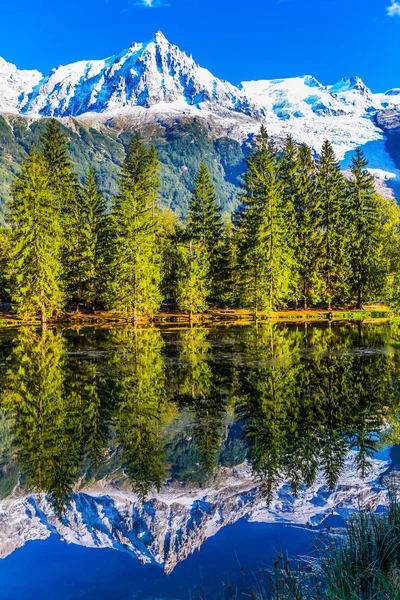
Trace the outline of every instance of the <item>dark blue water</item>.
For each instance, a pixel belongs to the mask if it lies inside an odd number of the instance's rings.
[[[205,542],[201,549],[177,566],[171,575],[166,576],[161,568],[150,565],[142,565],[130,556],[113,550],[89,549],[64,543],[53,537],[45,541],[28,542],[25,546],[0,562],[1,600],[7,600],[129,600],[186,600],[198,598],[219,599],[226,597],[227,585],[231,584],[234,590],[253,590],[260,577],[260,568],[270,567],[274,558],[284,549],[289,549],[292,555],[312,553],[315,534],[307,530],[278,524],[266,524],[252,523],[242,520],[234,525],[226,527],[214,537]]]

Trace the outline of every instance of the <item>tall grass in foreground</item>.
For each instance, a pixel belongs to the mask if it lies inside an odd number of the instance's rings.
[[[323,544],[318,553],[318,561],[314,564],[300,566],[282,556],[276,560],[270,581],[272,588],[272,592],[256,591],[255,597],[260,600],[400,600],[400,504],[397,493],[391,492],[389,511],[380,515],[369,512],[361,512],[349,518],[345,534],[336,536],[330,535],[327,543]]]

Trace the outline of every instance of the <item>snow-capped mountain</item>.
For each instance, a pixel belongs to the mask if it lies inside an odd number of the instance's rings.
[[[324,85],[311,76],[286,79],[244,82],[237,86],[213,76],[210,71],[197,65],[194,60],[166,39],[159,31],[152,40],[146,43],[133,43],[127,50],[103,60],[82,61],[53,69],[46,77],[35,71],[21,71],[0,58],[0,112],[24,115],[30,118],[49,117],[71,117],[103,123],[120,116],[130,119],[131,124],[156,121],[161,117],[197,116],[210,123],[213,131],[242,142],[258,131],[262,121],[273,136],[280,138],[290,133],[299,141],[308,143],[318,153],[325,138],[332,142],[343,167],[347,168],[355,147],[361,146],[370,162],[370,169],[379,179],[400,179],[400,174],[386,150],[386,137],[381,128],[377,126],[377,116],[384,110],[400,110],[400,88],[376,95],[357,77],[345,78],[333,85]]]
[[[37,85],[43,76],[37,71],[30,71],[20,70],[14,65],[8,63],[0,57],[0,111],[5,112],[17,112],[20,99]]]
[[[229,83],[216,78],[207,70],[198,66],[194,61],[177,47],[168,42],[162,33],[158,32],[153,40],[147,43],[133,43],[127,50],[103,60],[83,61],[54,69],[31,90],[27,89],[16,107],[18,111],[24,114],[35,114],[60,117],[80,115],[89,112],[114,112],[139,107],[149,108],[160,103],[188,106],[204,106],[231,110],[257,117],[258,113],[239,89]]]
[[[332,86],[324,86],[312,76],[266,81],[259,81],[243,82],[240,87],[250,99],[265,110],[268,117],[275,115],[278,119],[285,120],[293,118],[306,119],[317,117],[338,117],[346,115],[355,115],[366,114],[381,108],[381,101],[379,96],[372,93],[359,78],[355,77],[344,79]]]

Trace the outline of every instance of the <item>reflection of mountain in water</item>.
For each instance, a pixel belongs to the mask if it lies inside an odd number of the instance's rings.
[[[384,460],[373,460],[370,474],[364,481],[360,480],[353,454],[346,463],[341,482],[332,493],[325,483],[323,474],[318,475],[313,485],[300,491],[296,499],[285,482],[279,482],[272,501],[268,504],[260,486],[255,486],[247,464],[232,468],[222,468],[206,488],[187,490],[178,486],[167,486],[144,503],[128,490],[117,490],[112,486],[97,486],[74,495],[62,521],[56,516],[54,509],[43,495],[15,496],[0,503],[0,557],[4,557],[30,540],[43,539],[54,533],[64,541],[88,547],[111,548],[132,554],[142,562],[161,565],[169,574],[179,562],[201,547],[203,542],[224,527],[244,518],[259,522],[286,522],[294,524],[320,524],[330,513],[345,515],[361,506],[367,506],[375,509],[387,503],[387,493],[378,480],[389,464]]]
[[[163,565],[167,572],[224,526],[244,517],[257,521],[320,522],[331,512],[348,513],[362,502],[375,508],[386,502],[386,493],[379,480],[389,463],[386,453],[375,453],[398,439],[398,382],[397,330],[378,326],[289,327],[269,324],[256,327],[206,330],[196,329],[177,331],[120,329],[78,332],[20,330],[14,339],[0,340],[4,371],[0,439],[0,493],[0,556],[5,556],[30,539],[43,539],[54,533],[69,542],[90,546],[111,547],[137,555],[141,561]]]

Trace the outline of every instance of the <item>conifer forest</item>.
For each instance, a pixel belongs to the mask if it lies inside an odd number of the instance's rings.
[[[213,307],[251,310],[255,315],[286,309],[306,310],[315,307],[352,307],[362,310],[365,303],[389,303],[394,311],[400,303],[400,210],[395,201],[377,195],[365,156],[360,150],[356,151],[348,172],[343,173],[330,143],[326,141],[319,156],[315,156],[307,145],[297,145],[289,135],[280,148],[262,127],[247,158],[237,208],[233,214],[223,214],[208,167],[202,163],[195,180],[188,212],[183,221],[169,209],[161,209],[157,203],[160,183],[159,166],[155,148],[144,144],[135,134],[126,148],[126,156],[119,175],[119,192],[107,203],[98,184],[99,173],[90,168],[83,181],[75,174],[68,152],[67,140],[55,120],[50,119],[38,148],[32,147],[13,183],[12,196],[6,210],[6,226],[0,230],[1,297],[15,304],[18,315],[24,319],[39,316],[42,322],[60,317],[66,309],[108,310],[137,320],[158,313],[164,300],[191,317]]]

